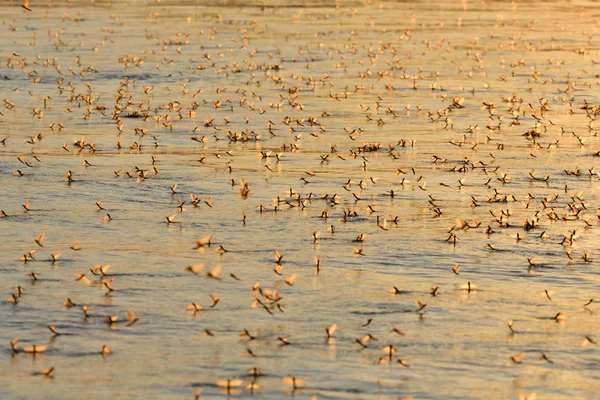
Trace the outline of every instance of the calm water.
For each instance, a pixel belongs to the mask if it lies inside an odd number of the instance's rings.
[[[16,305],[6,300],[0,307],[0,397],[4,399],[191,399],[199,387],[203,398],[227,398],[217,380],[242,379],[242,385],[230,397],[357,399],[479,399],[484,398],[597,399],[600,392],[599,314],[597,301],[584,305],[599,294],[598,159],[599,142],[593,106],[600,104],[597,3],[536,2],[515,6],[506,2],[350,2],[268,2],[262,7],[224,1],[201,7],[191,2],[51,2],[51,7],[32,0],[30,13],[14,1],[1,5],[0,136],[0,207],[8,216],[0,219],[0,282],[5,297],[24,287]],[[11,353],[10,340],[20,339],[19,350],[34,344],[48,347],[44,354]],[[246,387],[253,366],[263,371],[253,395]],[[274,302],[252,288],[258,282],[263,290],[278,290],[282,299]],[[104,280],[89,271],[97,264],[111,266]],[[305,380],[297,391],[282,380],[291,376]],[[194,242],[210,234],[212,245],[195,250]],[[205,277],[216,266],[223,267],[218,280]],[[127,310],[133,310],[140,320],[128,327]],[[205,264],[198,275],[186,272],[186,266]],[[329,341],[324,328],[333,324],[339,328]],[[204,308],[195,314],[185,310],[191,302]],[[271,309],[250,307],[257,297]],[[390,364],[385,350],[389,344],[396,349]],[[114,353],[102,357],[101,345],[107,345]],[[248,183],[248,196],[240,195],[242,181]],[[278,276],[275,250],[283,256]],[[52,324],[61,335],[53,338],[47,326]],[[475,291],[462,290],[468,281],[477,286]],[[116,315],[119,321],[108,325],[104,318]],[[245,328],[257,339],[239,337]],[[368,333],[377,339],[356,343]],[[78,306],[62,307],[67,297]],[[202,198],[195,207],[189,194]],[[212,309],[211,294],[221,299]],[[313,257],[321,257],[319,275]],[[34,241],[43,232],[42,248]],[[84,273],[90,284],[74,277]]]

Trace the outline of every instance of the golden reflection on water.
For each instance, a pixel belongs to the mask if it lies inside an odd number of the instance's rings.
[[[192,398],[199,387],[203,397],[311,398],[534,398],[594,398],[600,389],[597,334],[598,276],[597,115],[599,108],[596,4],[473,2],[318,2],[247,4],[225,1],[202,6],[192,2],[129,3],[117,2],[30,2],[28,11],[15,1],[2,5],[2,91],[0,144],[1,280],[6,297],[0,327],[5,345],[0,370],[1,398]],[[27,354],[21,351],[32,345],[47,346],[45,353]],[[255,377],[247,372],[256,366],[266,375]],[[325,327],[338,326],[329,340]],[[20,339],[15,355],[8,343]],[[67,297],[75,306],[62,306]]]

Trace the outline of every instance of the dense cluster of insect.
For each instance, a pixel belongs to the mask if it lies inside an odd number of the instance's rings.
[[[495,293],[500,305],[512,297],[492,287],[504,279],[523,279],[516,284],[542,313],[534,316],[496,314],[508,343],[548,325],[569,326],[567,315],[576,314],[580,325],[573,343],[581,353],[596,347],[595,295],[589,288],[598,283],[596,268],[596,228],[600,220],[596,163],[600,154],[595,121],[600,113],[593,34],[572,33],[575,43],[553,37],[537,41],[526,39],[536,24],[520,20],[515,3],[503,10],[523,32],[513,32],[510,21],[475,22],[488,11],[471,11],[465,1],[458,21],[431,21],[413,13],[401,30],[377,19],[398,5],[370,3],[319,7],[252,7],[250,15],[226,8],[194,14],[171,36],[149,26],[143,33],[144,48],[129,48],[121,58],[106,49],[113,43],[128,40],[121,31],[142,17],[134,14],[101,16],[112,27],[86,26],[84,17],[58,13],[54,5],[24,3],[10,9],[14,20],[1,26],[17,39],[32,38],[24,57],[4,38],[0,42],[16,51],[5,57],[5,88],[0,113],[0,168],[12,168],[0,181],[4,187],[27,187],[31,197],[11,190],[18,203],[0,198],[0,222],[21,229],[18,257],[1,265],[18,262],[21,282],[12,275],[6,304],[15,314],[26,313],[32,299],[46,296],[45,279],[59,280],[65,292],[85,293],[89,302],[71,296],[51,307],[69,315],[70,324],[47,323],[51,341],[41,343],[22,336],[9,342],[12,358],[60,356],[62,343],[82,339],[78,326],[102,327],[107,343],[88,352],[107,359],[129,351],[112,334],[152,335],[153,310],[128,306],[144,304],[144,296],[168,305],[169,313],[202,322],[195,335],[209,341],[226,335],[228,341],[243,346],[242,360],[294,360],[280,349],[315,352],[322,348],[358,352],[375,368],[394,368],[398,376],[418,365],[406,351],[408,332],[402,324],[414,320],[434,335],[426,320],[443,320],[444,313]],[[148,249],[137,234],[138,224],[153,223],[158,237],[181,232],[176,258],[187,262],[164,267],[173,289],[191,300],[177,305],[168,294],[154,295],[123,284],[129,271],[105,260],[128,251],[102,249],[102,235],[89,239],[85,233],[67,245],[58,234],[41,233],[36,224],[61,225],[65,219],[47,209],[37,184],[49,185],[77,210],[83,225],[109,227],[116,238]],[[228,396],[261,394],[264,379],[282,390],[316,397],[338,392],[287,372],[254,366],[248,372],[217,369],[220,379],[188,383],[196,399],[216,388]],[[313,285],[320,286],[318,299],[337,305],[339,292],[364,305],[354,316],[351,309],[337,309],[330,324],[314,323],[311,331],[293,331],[295,314],[309,319],[313,308],[301,296]],[[517,341],[509,353],[493,354],[512,368],[531,365],[562,369],[560,356],[548,352],[548,342],[528,347]],[[404,250],[418,258],[416,264],[437,264],[437,268],[415,279],[429,282],[426,287],[412,285],[410,267],[386,266],[383,253],[400,258]],[[30,55],[42,44],[37,32],[20,33],[34,18],[39,27],[56,20],[65,27],[48,33],[43,55]],[[142,190],[146,199],[161,205],[131,212],[119,197]],[[375,288],[359,274],[350,286],[343,284],[345,270],[382,272]],[[242,309],[249,317],[225,328],[209,317]],[[167,9],[158,3],[149,7],[144,21],[160,21]],[[265,26],[269,18],[295,21],[297,30]],[[581,287],[553,286],[553,277],[585,282]],[[53,366],[33,373],[50,379],[60,376],[62,370]],[[75,28],[96,42],[91,48],[71,35]],[[101,198],[86,200],[93,184],[104,185]],[[99,79],[110,67],[120,72],[107,83]],[[521,267],[496,276],[504,261]],[[170,258],[167,244],[151,250]],[[9,127],[27,116],[26,130]],[[85,256],[102,261],[94,266],[80,262]],[[516,389],[513,394],[524,400],[536,397]],[[288,326],[272,328],[271,321],[290,321]],[[435,260],[418,248],[438,250]],[[83,5],[76,1],[64,7],[73,12]],[[427,374],[427,363],[419,356],[421,374]],[[70,270],[71,280],[59,278],[60,271]],[[227,223],[236,220],[235,237]],[[335,26],[346,18],[350,28]],[[199,190],[198,180],[212,183]],[[102,312],[107,303],[117,312]],[[340,266],[339,252],[349,264]],[[540,56],[541,49],[558,56]],[[236,268],[247,261],[252,267]]]

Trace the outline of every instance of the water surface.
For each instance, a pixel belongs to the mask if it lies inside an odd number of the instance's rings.
[[[8,215],[0,220],[0,283],[5,296],[25,288],[17,304],[1,304],[0,395],[7,399],[149,399],[191,398],[200,386],[203,398],[226,398],[216,380],[242,379],[242,387],[230,397],[381,399],[385,398],[446,399],[517,398],[535,393],[540,399],[595,398],[600,388],[597,344],[599,324],[596,302],[583,306],[598,294],[598,142],[593,106],[598,105],[597,3],[534,2],[515,5],[503,2],[334,2],[212,2],[72,2],[31,3],[31,13],[13,1],[2,5],[0,85],[3,99],[0,121],[0,208]],[[33,344],[48,346],[44,355],[11,354],[9,342],[18,337],[21,348]],[[282,299],[272,303],[252,287],[258,281],[262,289],[277,289]],[[245,386],[254,380],[247,371],[255,366],[264,371],[253,394]],[[299,377],[306,382],[295,392],[282,378]],[[98,264],[112,266],[104,278],[89,271]],[[212,235],[211,245],[195,250],[194,241]],[[207,272],[221,265],[220,280],[206,278]],[[127,327],[127,310],[133,310],[140,321]],[[204,307],[196,315],[185,310],[192,301]],[[338,325],[333,339],[326,340],[325,326]],[[204,263],[199,275],[186,272],[186,267]],[[276,274],[275,250],[282,254],[280,275]],[[239,336],[245,328],[257,339],[249,342]],[[257,297],[271,308],[250,308]],[[395,346],[391,364],[382,348]],[[242,180],[248,183],[249,196],[240,195]],[[114,352],[104,357],[98,353],[104,344]],[[117,324],[105,324],[105,317],[119,315]],[[85,274],[91,284],[75,280],[75,274]],[[476,291],[463,290],[468,281],[478,286]],[[48,324],[64,335],[52,338]],[[221,296],[214,309],[209,293]],[[377,339],[357,344],[368,333]],[[318,275],[313,257],[322,257]],[[52,379],[41,372],[54,366]],[[68,297],[78,306],[62,307]],[[103,280],[115,289],[108,296]],[[202,198],[195,207],[189,194]],[[42,248],[34,240],[43,232]],[[510,358],[522,352],[518,365]],[[80,306],[90,307],[87,319]],[[26,275],[39,273],[37,282]]]

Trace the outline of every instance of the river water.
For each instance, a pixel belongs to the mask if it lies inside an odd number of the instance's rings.
[[[30,2],[30,12],[14,1],[1,4],[1,53],[0,178],[0,284],[7,299],[0,307],[0,397],[4,399],[184,399],[225,397],[351,399],[479,399],[484,398],[597,399],[600,393],[599,310],[594,298],[599,296],[598,159],[598,48],[599,5],[591,2],[385,2],[191,2],[72,1]],[[30,345],[46,346],[45,352],[33,355],[22,351]],[[228,392],[216,382],[229,379],[236,388]],[[329,340],[324,327],[334,324],[338,328]],[[139,320],[131,325],[126,316],[130,309]],[[248,371],[255,366],[265,375],[255,378]],[[219,280],[206,275],[220,265]],[[192,302],[202,307],[197,313],[186,309]],[[110,265],[103,277],[95,265]],[[299,378],[296,390],[286,377]],[[19,338],[16,354],[9,342]],[[99,354],[105,344],[113,353]],[[246,329],[255,339],[239,335]],[[63,306],[68,297],[76,306]]]

